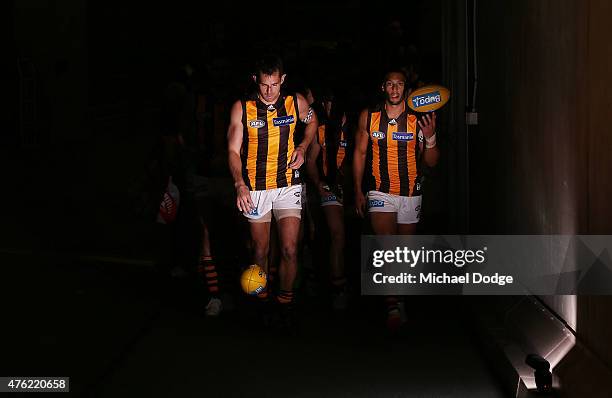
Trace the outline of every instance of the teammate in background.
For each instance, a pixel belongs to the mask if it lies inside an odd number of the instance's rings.
[[[307,171],[313,185],[318,193],[330,234],[329,262],[332,287],[332,305],[335,310],[345,310],[348,302],[344,264],[345,230],[343,200],[343,179],[346,166],[345,157],[347,149],[346,115],[342,112],[339,116],[331,112],[335,105],[331,93],[323,96],[321,106],[314,109],[320,109],[317,136],[310,145],[307,158]],[[315,101],[312,91],[308,90],[307,99],[312,106]]]
[[[421,201],[421,170],[423,165],[433,167],[438,163],[439,151],[436,145],[436,114],[432,113],[419,117],[411,111],[406,102],[406,75],[401,71],[391,70],[386,73],[382,87],[385,101],[373,109],[361,111],[355,138],[355,145],[353,163],[356,212],[363,217],[366,211],[366,198],[362,189],[362,182],[364,174],[367,193],[367,207],[374,233],[378,235],[414,234],[420,217]],[[401,325],[404,317],[402,306],[397,297],[386,297],[387,311],[387,325],[391,332],[397,331]]]
[[[267,271],[271,219],[273,214],[277,221],[281,256],[279,270],[280,290],[276,298],[287,321],[291,322],[294,284],[297,271],[297,246],[302,206],[299,167],[303,164],[306,151],[316,132],[317,126],[317,116],[302,95],[281,93],[281,87],[286,77],[281,60],[275,56],[266,56],[258,62],[253,77],[258,89],[248,98],[237,101],[232,105],[228,135],[228,160],[237,196],[237,207],[249,221],[254,253],[254,262]],[[307,125],[301,142],[294,142],[294,131],[299,118]],[[262,300],[267,301],[268,290],[259,294]]]
[[[183,231],[182,241],[189,242],[189,249],[194,245],[199,248],[196,270],[197,276],[206,288],[205,298],[206,304],[204,309],[207,316],[219,316],[223,308],[216,265],[212,255],[210,241],[210,230],[212,216],[211,209],[217,208],[214,203],[221,190],[220,186],[211,182],[211,173],[212,143],[205,139],[206,133],[210,134],[211,127],[205,117],[206,111],[205,97],[201,91],[204,87],[198,83],[197,72],[187,63],[179,72],[176,79],[167,89],[164,117],[164,129],[176,131],[180,150],[182,171],[181,178],[178,183],[182,199]],[[201,229],[200,242],[187,238],[187,234],[191,235],[191,231],[184,230],[192,223],[185,220],[197,221]],[[189,265],[193,265],[191,256],[188,256]]]
[[[219,194],[221,190],[218,184],[211,179],[212,161],[214,154],[212,150],[212,140],[208,137],[211,135],[212,125],[209,115],[210,104],[207,104],[207,97],[202,91],[196,94],[195,115],[197,134],[197,160],[192,167],[191,184],[194,193],[196,213],[201,231],[200,249],[198,263],[196,270],[200,278],[206,285],[209,296],[205,311],[207,316],[219,316],[223,309],[223,302],[221,296],[218,271],[212,254],[209,229],[212,224],[213,209],[218,209]]]

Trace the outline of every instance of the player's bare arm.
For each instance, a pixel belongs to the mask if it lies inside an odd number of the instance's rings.
[[[423,117],[417,122],[424,138],[424,142],[419,142],[423,162],[430,167],[437,165],[440,156],[439,149],[436,143],[435,131],[436,125],[436,116],[435,112],[423,115]]]
[[[315,113],[306,100],[301,94],[297,94],[298,107],[300,111],[299,119],[306,124],[303,141],[297,146],[295,148],[291,156],[291,161],[289,165],[290,169],[298,169],[304,162],[306,150],[312,142],[318,127],[318,121]]]
[[[236,190],[237,198],[237,206],[240,211],[245,212],[249,212],[254,208],[248,187],[246,185],[242,176],[242,165],[240,155],[243,140],[242,105],[240,101],[236,101],[232,107],[230,117],[230,123],[227,134],[228,142],[228,161],[231,174],[234,181],[234,186]]]
[[[361,184],[362,182],[366,158],[368,142],[368,133],[366,128],[368,111],[364,109],[361,113],[359,118],[358,125],[355,135],[355,144],[353,160],[354,189],[355,195],[355,206],[357,214],[361,217],[363,217],[365,213],[365,197],[363,193]]]

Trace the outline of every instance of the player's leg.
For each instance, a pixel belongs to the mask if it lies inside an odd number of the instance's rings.
[[[252,256],[252,262],[258,266],[268,274],[268,260],[270,237],[271,216],[272,212],[270,210],[267,214],[257,219],[249,219],[249,225],[251,238]],[[263,324],[269,326],[271,318],[270,295],[270,285],[268,282],[265,289],[257,293],[257,301],[255,309]]]
[[[278,228],[277,221],[270,219],[270,225],[269,240],[267,260],[267,276],[270,289],[268,290],[272,291],[272,288],[275,284],[276,280],[278,276],[279,258],[279,249]]]
[[[397,234],[397,214],[399,210],[398,204],[393,196],[379,191],[370,191],[367,196],[368,202],[368,211],[373,230],[376,235],[392,235]]]
[[[201,230],[200,253],[198,264],[196,268],[198,274],[207,287],[208,295],[208,300],[205,311],[207,316],[218,316],[221,312],[223,307],[220,295],[220,287],[218,270],[217,265],[213,258],[210,239],[210,228],[211,213],[212,209],[216,208],[215,203],[211,196],[212,192],[209,180],[200,176],[194,175],[193,180],[195,195],[194,194],[196,216]]]
[[[398,234],[403,235],[412,235],[416,233],[417,224],[420,218],[421,196],[413,197],[397,197],[398,205],[397,222],[398,230]],[[388,313],[387,322],[388,329],[393,333],[397,332],[406,321],[406,317],[404,309],[404,302],[402,298],[395,296],[388,296],[386,299]]]
[[[243,212],[243,215],[248,218],[251,238],[252,258],[254,262],[268,274],[268,260],[270,240],[270,227],[272,215],[272,210],[273,196],[275,195],[274,190],[263,190],[259,191],[250,191],[252,203],[256,206],[249,213]],[[262,303],[267,303],[269,296],[269,283],[265,289],[257,295]]]
[[[250,193],[252,202],[256,207],[249,212],[243,212],[243,215],[248,219],[251,239],[252,258],[253,262],[259,266],[268,274],[268,259],[270,240],[270,227],[272,216],[272,202],[273,190],[263,190],[261,191],[251,191]]]
[[[397,222],[397,213],[385,212],[370,212],[370,217],[371,223],[373,230],[376,235],[393,235],[397,234],[398,229]]]
[[[250,221],[249,223],[252,242],[253,254],[253,262],[261,267],[264,271],[268,272],[268,258],[270,238],[270,221],[258,222]]]
[[[215,262],[214,262],[211,249],[209,230],[207,225],[202,217],[199,217],[202,230],[202,234],[201,249],[197,272],[205,282],[209,293],[209,299],[205,310],[207,316],[218,316],[222,310],[222,303],[220,297],[219,278]]]
[[[294,329],[294,287],[297,274],[297,247],[299,235],[300,223],[300,210],[294,209],[285,209],[274,212],[278,222],[281,257],[280,255],[279,277],[280,287],[275,301],[280,305],[280,313],[285,327],[289,330]]]
[[[369,213],[373,230],[376,235],[396,235],[398,232],[398,223],[397,223],[399,208],[399,204],[395,195],[391,195],[375,191],[368,194]],[[402,325],[402,310],[400,302],[397,296],[386,296],[384,300],[386,315],[386,323],[388,330],[392,333],[396,333]]]
[[[300,224],[300,217],[286,215],[278,220],[278,224],[280,243],[280,264],[279,271],[280,291],[292,292],[297,272],[297,248]]]
[[[416,233],[416,229],[417,223],[412,223],[414,224],[398,224],[398,234],[401,235],[413,235]]]
[[[375,212],[370,214],[373,229],[376,235],[396,235],[398,230],[397,217],[397,213],[391,213]],[[385,296],[385,305],[387,316],[387,328],[393,333],[397,332],[401,326],[402,320],[401,306],[398,297],[394,296]]]
[[[250,231],[252,240],[253,258],[253,262],[258,265],[267,273],[268,271],[268,260],[270,236],[270,221],[258,220],[249,220]],[[258,294],[258,297],[264,301],[268,299],[269,288],[268,288]]]
[[[301,194],[301,185],[294,185],[287,187],[279,188],[276,193],[273,203],[273,213],[276,220],[279,234],[280,253],[279,274],[279,290],[276,300],[281,306],[281,310],[288,327],[292,322],[292,312],[294,297],[294,290],[297,273],[297,256],[302,207]]]

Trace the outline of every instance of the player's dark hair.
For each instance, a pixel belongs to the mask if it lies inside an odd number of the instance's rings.
[[[400,67],[391,67],[386,69],[383,78],[382,82],[385,83],[388,79],[389,75],[393,73],[397,73],[401,74],[404,78],[405,81],[407,81],[408,76],[407,72],[404,68]]]
[[[277,72],[282,76],[284,72],[283,62],[282,62],[281,58],[276,55],[272,54],[268,54],[259,59],[256,63],[254,73],[258,79],[260,74],[267,75],[271,75]]]

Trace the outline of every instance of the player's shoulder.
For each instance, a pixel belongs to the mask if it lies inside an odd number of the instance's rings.
[[[234,120],[242,119],[242,117],[245,112],[245,107],[248,101],[243,98],[238,98],[240,99],[235,100],[232,105],[230,109],[230,117]]]
[[[242,109],[245,103],[246,102],[242,99],[238,99],[234,101],[231,108],[231,112],[236,112],[238,111],[242,112]]]
[[[380,104],[376,104],[374,105],[370,105],[362,109],[360,113],[359,114],[359,118],[362,119],[367,119],[373,114],[380,112],[383,108]]]

